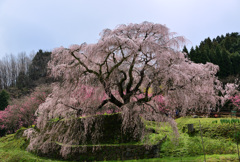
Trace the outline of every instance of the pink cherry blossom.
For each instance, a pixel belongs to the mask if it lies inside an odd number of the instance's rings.
[[[25,97],[19,100],[15,100],[15,104],[13,105],[8,105],[8,106],[4,111],[0,111],[0,121],[1,129],[6,129],[8,133],[13,133],[21,127],[24,126],[24,127],[28,127],[35,123],[36,119],[36,116],[34,116],[35,112],[39,105],[43,103],[44,102],[46,97],[47,97],[47,93],[43,93],[43,90],[47,90],[45,89],[37,89],[37,90],[27,97]]]

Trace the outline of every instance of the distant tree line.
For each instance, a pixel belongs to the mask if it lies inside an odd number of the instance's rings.
[[[18,80],[19,75],[27,75],[28,71],[29,71],[29,67],[31,63],[31,59],[30,56],[26,55],[26,53],[25,52],[21,52],[17,57],[11,54],[12,55],[7,55],[1,60],[0,61],[0,89],[6,89],[9,87],[13,87],[17,86]]]
[[[220,70],[217,75],[221,79],[225,79],[231,76],[235,77],[240,75],[240,37],[239,33],[235,32],[231,33],[227,33],[224,37],[223,35],[219,36],[218,36],[212,40],[209,37],[202,41],[199,46],[193,47],[192,47],[189,52],[185,46],[182,51],[186,52],[189,58],[196,63],[203,63],[210,62],[215,64],[219,66]]]
[[[4,58],[0,59],[0,103],[2,99],[6,102],[6,95],[1,95],[2,92],[7,93],[9,93],[11,99],[12,98],[17,98],[21,97],[21,96],[31,92],[31,89],[33,89],[38,85],[45,82],[46,81],[47,69],[47,64],[50,59],[51,55],[51,52],[49,52],[40,50],[36,53],[32,53],[28,55],[24,52],[20,53],[16,56],[12,55],[6,55]],[[0,110],[4,110],[4,108],[9,104],[2,104],[4,105],[0,105]],[[8,101],[10,99],[8,98],[7,98]]]

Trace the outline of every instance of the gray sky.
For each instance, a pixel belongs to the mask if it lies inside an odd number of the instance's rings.
[[[187,46],[189,47],[197,45],[207,37],[214,38],[219,35],[234,32],[240,32],[240,0],[0,0],[0,58],[8,54],[12,54],[16,55],[21,52],[25,52],[29,53],[34,50],[36,52],[40,49],[49,51],[60,46],[68,47],[72,44],[80,44],[84,42],[91,43],[96,43],[99,38],[99,33],[106,28],[114,29],[118,24],[139,23],[146,21],[164,24],[172,31],[184,36],[192,42]]]

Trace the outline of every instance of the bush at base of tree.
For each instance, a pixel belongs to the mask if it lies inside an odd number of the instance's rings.
[[[18,100],[15,100],[13,105],[8,105],[4,111],[0,111],[0,130],[4,130],[8,133],[13,133],[17,130],[22,127],[28,127],[34,124],[35,120],[36,120],[36,116],[34,116],[36,110],[40,104],[44,102],[46,98],[49,93],[49,88],[44,87],[46,88],[38,88],[30,95]]]

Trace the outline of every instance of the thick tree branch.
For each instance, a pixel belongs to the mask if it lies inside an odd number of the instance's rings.
[[[132,74],[135,63],[135,62],[137,55],[134,55],[133,59],[128,72],[129,77],[129,81],[126,88],[126,92],[127,94],[130,93],[130,92],[134,79]]]
[[[101,104],[98,106],[97,110],[101,109],[103,106],[109,102],[110,102],[110,99],[105,99],[107,100],[103,100]]]
[[[125,57],[124,57],[119,61],[121,62],[116,63],[110,70],[108,73],[107,77],[106,78],[106,79],[110,79],[109,78],[112,72],[122,64],[129,56]]]
[[[119,107],[120,107],[124,104],[123,103],[116,99],[114,95],[111,93],[111,89],[110,88],[108,84],[107,86],[107,84],[101,76],[100,78],[100,83],[103,85],[105,92],[108,96],[110,98],[109,101]]]
[[[136,86],[135,87],[132,91],[133,93],[137,92],[142,83],[144,78],[145,66],[144,66],[142,70],[140,72],[140,79]]]
[[[76,56],[73,51],[72,53],[71,51],[71,54],[79,63],[81,65],[85,68],[88,73],[92,73],[99,77],[99,74],[95,71],[90,69],[77,57]]]
[[[120,71],[124,76],[120,81],[118,84],[118,91],[121,97],[123,98],[124,96],[123,89],[124,91],[123,84],[124,82],[127,78],[127,76],[125,72],[124,71]]]
[[[100,68],[99,69],[99,73],[101,76],[102,72],[102,68],[104,64],[106,64],[107,70],[107,72],[109,72],[109,68],[107,62],[109,58],[111,55],[112,53],[114,56],[114,52],[109,52],[106,57],[104,61],[100,64],[98,64]]]

